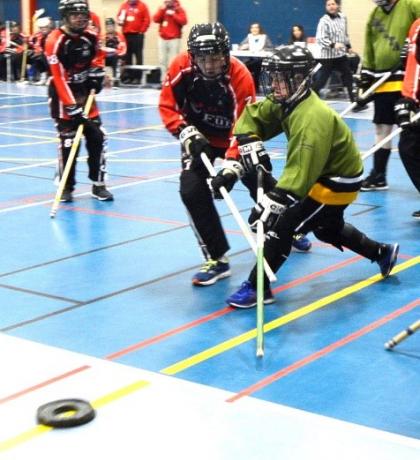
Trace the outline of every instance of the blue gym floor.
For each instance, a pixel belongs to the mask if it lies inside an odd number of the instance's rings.
[[[265,357],[259,361],[255,356],[255,310],[233,310],[224,301],[246,278],[255,258],[224,202],[217,203],[231,246],[232,276],[209,287],[192,287],[191,278],[203,261],[178,193],[179,144],[163,127],[156,107],[158,91],[150,89],[109,89],[97,96],[108,137],[108,184],[115,197],[115,202],[99,202],[91,198],[83,147],[78,165],[78,182],[74,203],[61,205],[55,219],[48,217],[56,189],[54,182],[57,148],[56,133],[49,115],[45,88],[3,83],[0,88],[0,227],[2,231],[0,269],[0,336],[25,340],[76,353],[176,378],[229,392],[223,402],[234,410],[250,397],[305,412],[420,440],[420,333],[413,335],[389,353],[382,344],[420,317],[420,222],[413,220],[410,213],[419,209],[419,196],[405,172],[395,147],[389,163],[389,191],[362,193],[346,213],[347,220],[376,240],[400,243],[400,257],[392,276],[383,281],[376,265],[348,251],[341,252],[310,237],[314,244],[310,253],[292,253],[273,286],[277,302],[265,308]],[[38,366],[25,368],[26,379],[16,380],[13,390],[0,385],[0,413],[18,393],[49,385],[49,380],[67,371],[50,364],[48,376],[37,372]],[[346,118],[363,152],[375,144],[370,111]],[[277,176],[284,163],[286,143],[283,135],[267,143]],[[252,203],[242,184],[230,194],[246,219]],[[0,353],[8,356],[7,365],[13,365],[13,346]],[[335,101],[333,106],[339,111],[346,107],[346,102]],[[279,452],[273,435],[272,452]],[[372,160],[368,158],[365,170],[369,171]]]

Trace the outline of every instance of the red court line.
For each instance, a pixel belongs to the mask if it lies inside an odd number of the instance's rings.
[[[375,321],[364,327],[329,345],[306,357],[290,365],[267,377],[239,392],[225,401],[228,402],[234,402],[245,396],[248,396],[299,369],[306,365],[311,363],[321,358],[343,346],[382,326],[383,325],[420,305],[420,299],[416,299],[416,300]]]
[[[104,357],[104,359],[113,360],[137,350],[158,342],[196,326],[220,317],[237,310],[231,307],[225,307],[220,310],[178,327],[125,348]],[[273,289],[274,294],[304,283],[309,280],[336,270],[355,262],[361,258],[359,255],[351,258],[295,280]],[[0,404],[24,395],[55,382],[90,368],[90,366],[86,365],[70,371],[64,374],[57,376],[11,395],[0,399]]]
[[[27,388],[15,393],[8,396],[0,399],[0,404],[7,402],[29,393],[36,390],[44,387],[52,383],[59,381],[76,374],[82,372],[91,368],[89,365],[85,365],[67,372],[63,374],[59,375],[35,385]]]

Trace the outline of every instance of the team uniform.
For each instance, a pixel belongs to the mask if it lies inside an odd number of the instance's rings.
[[[399,151],[401,159],[410,178],[416,188],[420,193],[420,156],[419,152],[420,140],[420,122],[410,123],[411,114],[420,111],[420,19],[417,19],[411,27],[408,36],[408,54],[402,90],[403,99],[399,100],[395,106],[395,110],[398,122],[403,129],[400,136],[399,145]],[[412,214],[414,218],[420,219],[420,209]]]
[[[123,59],[127,52],[127,46],[125,38],[123,34],[115,30],[115,22],[112,18],[106,19],[106,25],[107,29],[104,40],[106,51],[105,65],[112,68],[113,78],[117,77],[118,63]],[[113,30],[111,31],[107,30],[112,25]]]
[[[46,41],[48,36],[51,32],[51,23],[49,18],[40,18],[37,22],[43,24],[42,27],[45,28],[45,32],[39,31],[31,36],[29,40],[29,46],[28,63],[32,65],[35,75],[40,76],[39,81],[36,83],[41,85],[46,83],[47,79],[47,75],[49,71],[49,67],[47,59],[45,55],[45,49]],[[46,27],[44,24],[48,24]]]
[[[106,137],[101,121],[98,108],[95,101],[86,119],[82,115],[82,110],[92,89],[100,92],[103,76],[103,57],[100,51],[96,34],[86,29],[77,33],[67,33],[65,29],[61,28],[51,32],[46,42],[45,51],[52,76],[48,89],[51,117],[55,120],[60,142],[59,175],[61,176],[70,153],[71,148],[79,123],[84,123],[84,134],[88,155],[89,179],[93,182],[92,195],[99,200],[112,200],[112,196],[106,189],[104,184],[106,169],[105,157]],[[71,193],[75,186],[76,161],[74,161],[63,193],[64,201],[72,201]],[[70,1],[70,6],[82,4],[84,12],[86,1],[70,0],[61,0],[66,6]]]
[[[313,66],[313,60],[308,50],[293,45],[282,47],[270,58],[263,61],[263,74],[267,83],[264,87],[268,98],[246,107],[234,128],[234,135],[239,136],[245,133],[253,133],[264,141],[284,133],[287,139],[287,155],[285,167],[275,187],[265,195],[252,212],[249,221],[252,227],[259,218],[264,222],[266,234],[264,255],[273,272],[277,271],[289,256],[295,232],[313,232],[317,238],[342,250],[344,246],[380,265],[383,276],[388,276],[395,260],[399,245],[385,245],[372,240],[344,220],[344,209],[355,200],[362,181],[363,166],[360,154],[350,130],[342,119],[309,88],[310,73]],[[240,290],[227,299],[230,304],[237,307],[248,308],[256,305],[256,266]],[[271,92],[273,85],[289,85],[287,98]],[[265,275],[265,304],[274,301],[269,285],[269,280]],[[234,160],[240,154],[232,147],[226,155]]]
[[[390,0],[373,0],[381,5],[376,7],[369,16],[366,28],[364,53],[362,63],[361,77],[365,82],[365,90],[376,80],[382,77],[386,72],[393,71],[392,75],[375,91],[374,99],[374,115],[373,122],[376,126],[376,143],[384,138],[391,132],[392,126],[396,121],[393,108],[395,103],[401,96],[402,83],[404,76],[403,70],[398,68],[400,61],[400,56],[409,28],[416,18],[420,17],[420,0],[397,0],[392,6]],[[372,171],[362,184],[361,191],[384,190],[388,188],[386,177],[386,168],[391,150],[391,142],[374,153],[374,162]]]
[[[230,57],[230,65],[226,74],[215,80],[206,80],[197,76],[188,53],[184,52],[177,56],[171,63],[160,95],[159,106],[160,115],[166,127],[173,135],[178,136],[185,127],[192,125],[207,138],[211,148],[206,152],[212,164],[217,157],[223,158],[228,147],[234,123],[247,104],[255,101],[255,91],[252,76],[244,65],[234,57]],[[202,162],[198,159],[192,159],[182,147],[182,170],[180,180],[180,192],[182,200],[188,211],[200,242],[207,258],[214,260],[220,259],[228,250],[229,246],[207,182],[209,174]],[[255,198],[255,181],[244,177],[244,182]]]
[[[18,81],[21,77],[21,69],[24,50],[29,38],[20,32],[13,33],[12,30],[8,38],[5,30],[1,32],[0,43],[0,80],[7,80],[7,59],[10,59],[11,78]],[[11,29],[19,27],[15,22],[10,25]]]

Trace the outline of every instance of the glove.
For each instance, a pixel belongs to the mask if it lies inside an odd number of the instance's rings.
[[[86,82],[86,86],[90,92],[90,90],[95,90],[95,93],[98,94],[100,93],[103,87],[103,83],[105,75],[105,72],[103,68],[90,68],[88,72],[88,77]]]
[[[400,98],[395,104],[394,108],[394,112],[397,124],[403,129],[405,129],[412,126],[411,120],[418,110],[418,107],[413,99],[409,98]]]
[[[262,199],[252,210],[248,220],[252,230],[256,232],[257,221],[261,220],[264,226],[264,230],[266,233],[271,230],[275,231],[279,219],[289,206],[290,206],[298,201],[291,195],[282,189],[275,187],[273,190],[263,195]]]
[[[241,164],[237,161],[230,160],[226,160],[223,164],[223,169],[220,170],[216,176],[211,179],[210,184],[211,189],[213,193],[215,199],[224,199],[220,192],[220,188],[223,187],[229,192],[231,191],[234,185],[238,179],[243,178],[244,170]]]
[[[409,50],[409,39],[407,38],[404,43],[401,49],[400,54],[400,68],[401,70],[405,70],[406,67]]]
[[[187,155],[193,159],[200,158],[200,154],[203,152],[207,154],[211,153],[211,147],[207,139],[199,132],[195,126],[190,125],[181,130],[179,135],[179,139]]]
[[[261,165],[266,172],[272,171],[272,167],[270,159],[260,138],[254,134],[249,133],[247,134],[236,135],[236,139],[238,144],[238,150],[241,158],[241,162],[244,168],[247,173],[255,172],[258,165]]]
[[[66,113],[70,118],[73,121],[78,124],[85,124],[88,122],[88,118],[85,116],[83,107],[82,107],[75,104],[73,105],[68,105],[64,106],[64,109]]]
[[[355,92],[354,97],[355,95],[355,100],[358,108],[362,108],[368,104],[368,103],[374,99],[374,93],[372,93],[368,96],[363,98],[360,96],[364,93],[372,86],[375,81],[375,77],[369,73],[367,73],[362,70],[361,74],[355,75],[353,77],[354,82],[356,86]]]

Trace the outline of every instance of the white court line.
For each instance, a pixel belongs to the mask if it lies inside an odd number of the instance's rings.
[[[106,159],[120,153],[125,153],[142,150],[169,145],[178,144],[178,141],[173,141],[171,142],[160,143],[153,145],[149,145],[140,147],[136,147],[127,149],[117,150],[112,152],[106,153]],[[10,168],[0,169],[0,174],[4,173],[8,173],[12,172],[39,167],[47,166],[56,164],[58,160],[54,160],[48,161],[35,164],[26,165],[13,167]],[[82,157],[78,157],[77,161],[87,160],[87,155]]]
[[[146,183],[154,182],[171,178],[178,177],[179,173],[167,175],[165,176],[161,176],[149,179],[145,179],[137,181],[130,182],[114,186],[106,186],[110,190],[114,190],[133,186]],[[6,208],[0,209],[1,214],[20,210],[43,205],[50,204],[54,202],[54,198],[52,199],[46,200],[28,204],[22,205]],[[76,197],[91,196],[91,191],[75,194],[73,195]]]
[[[140,142],[153,144],[157,142],[154,140],[145,139],[135,138],[129,138],[117,136],[111,135],[113,134],[108,134],[108,138],[115,140],[127,141],[134,142]]]
[[[14,143],[12,144],[0,144],[0,149],[3,148],[9,148],[27,146],[38,145],[43,144],[43,145],[47,144],[56,143],[59,141],[56,139],[54,139],[54,140],[33,142]]]
[[[46,101],[44,102],[29,103],[21,104],[14,104],[0,105],[0,109],[12,108],[21,107],[25,107],[43,105],[48,105],[48,102]]]

